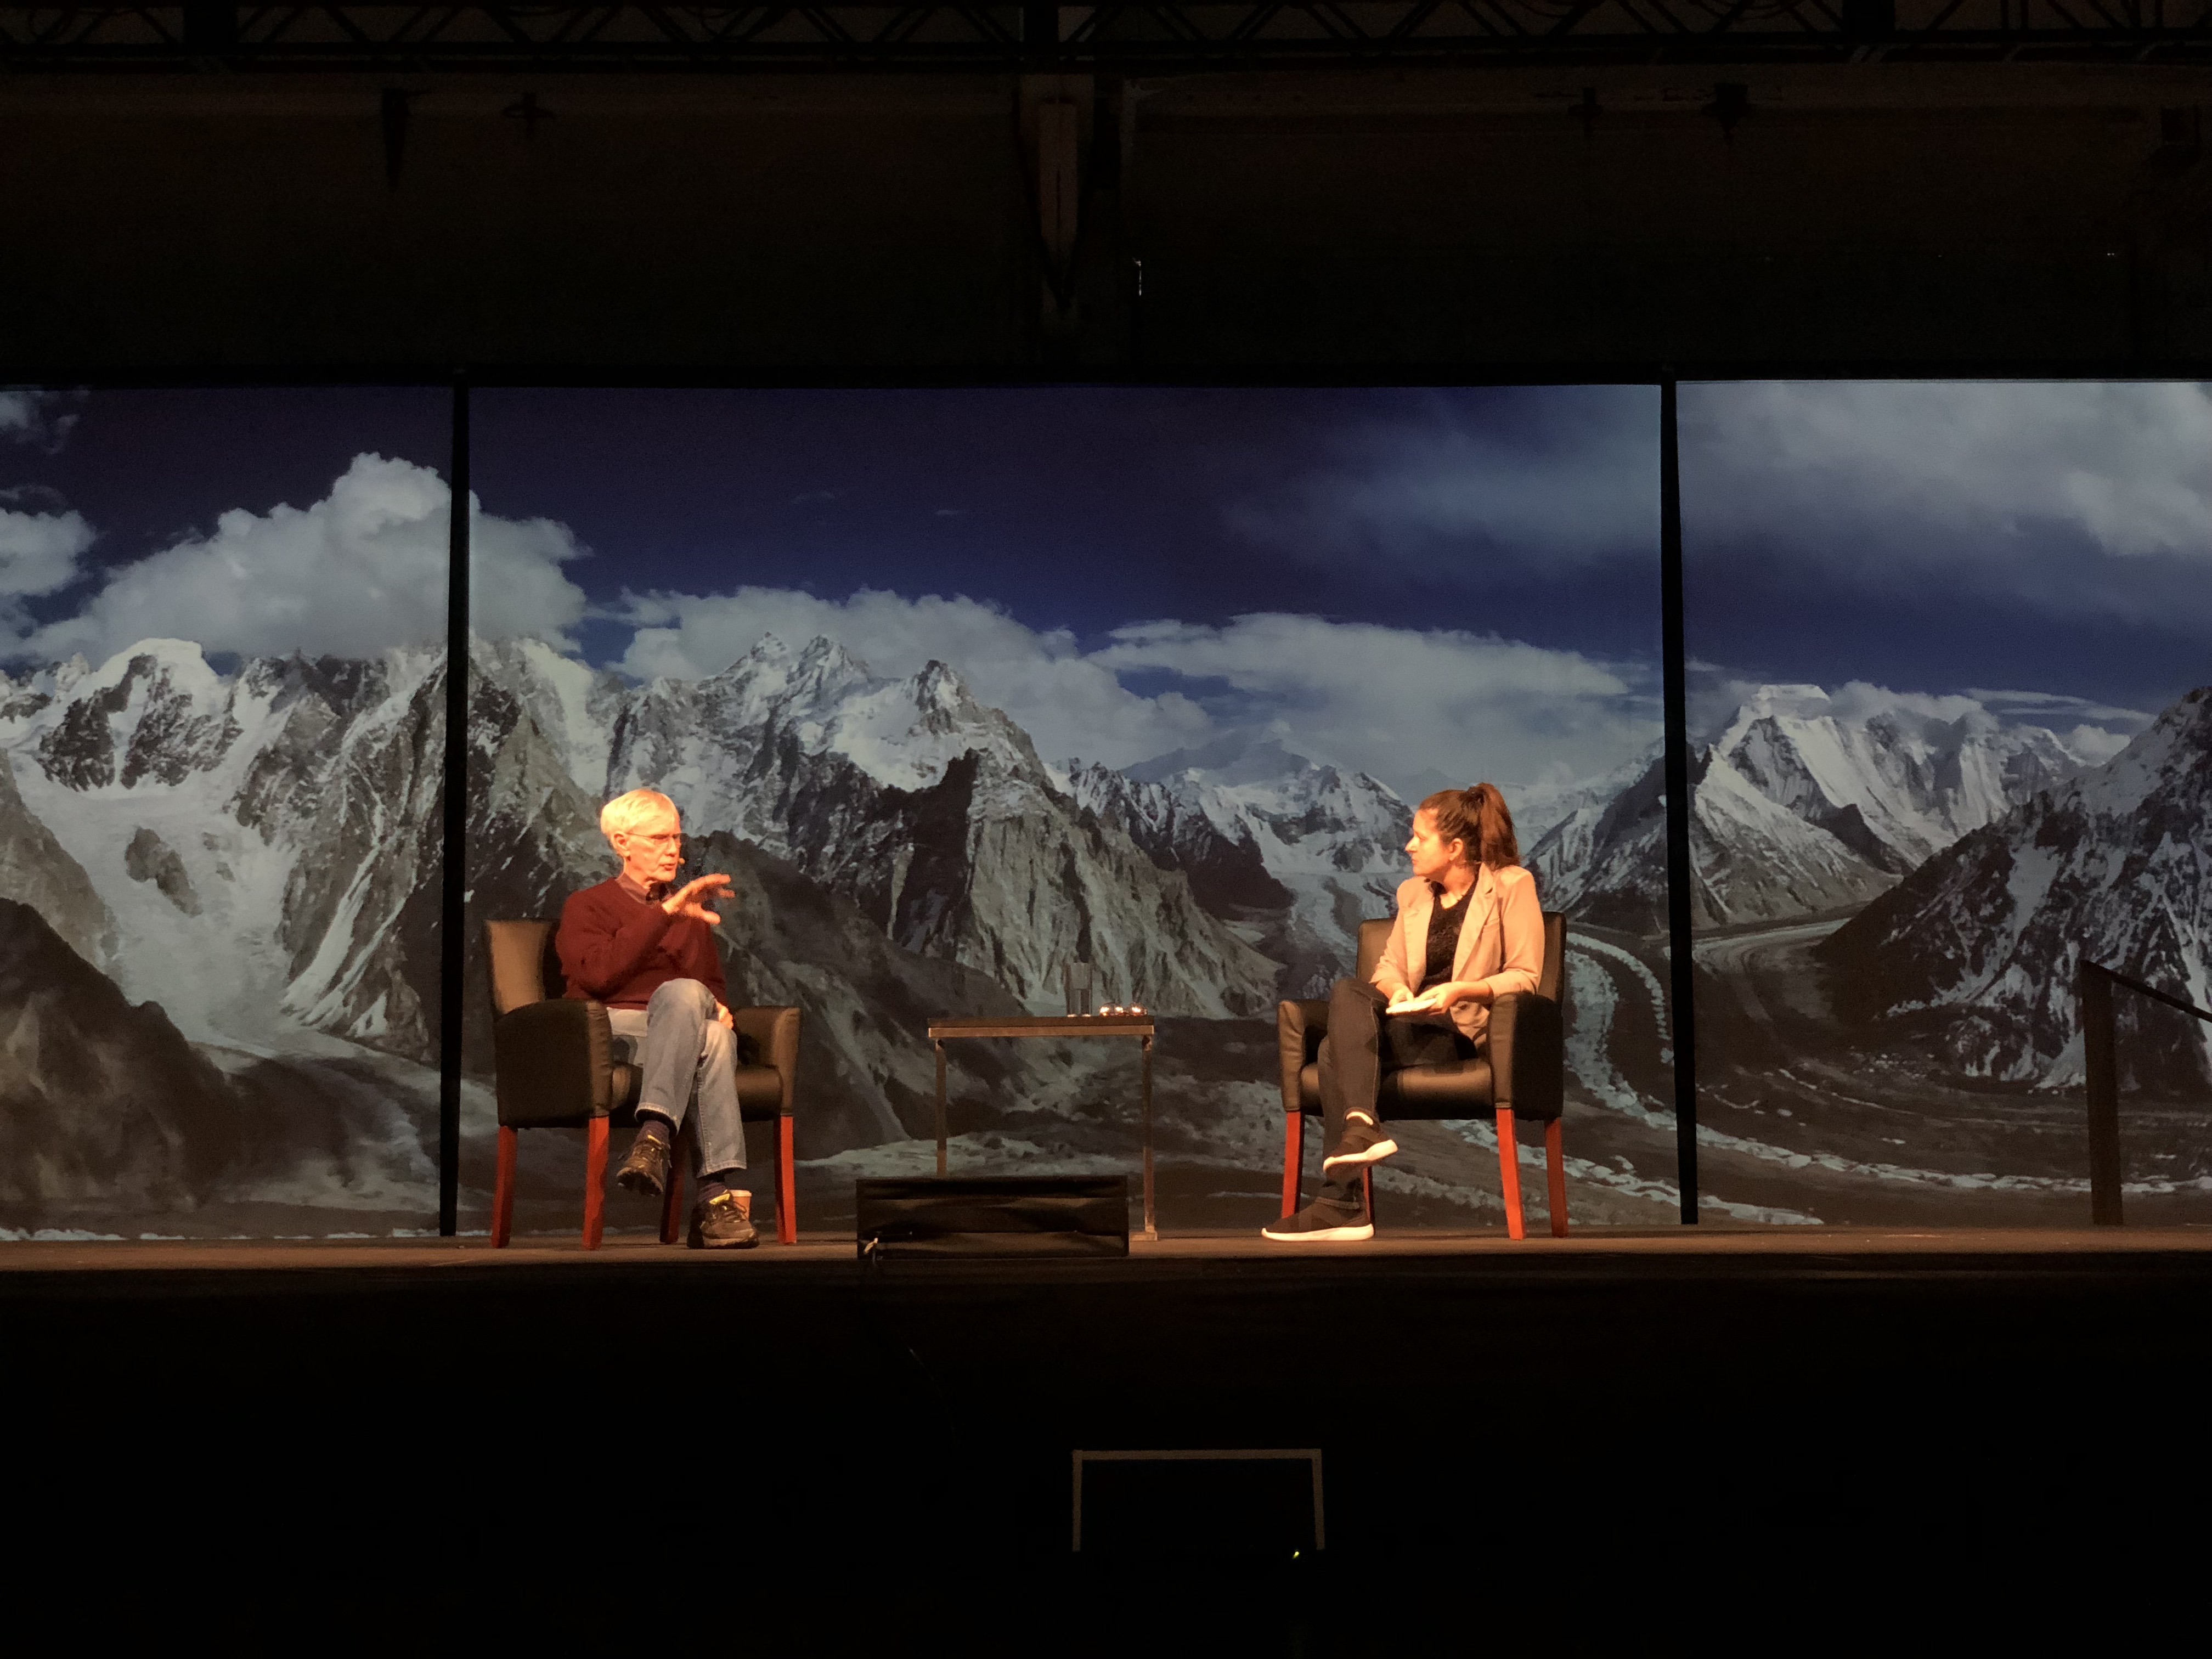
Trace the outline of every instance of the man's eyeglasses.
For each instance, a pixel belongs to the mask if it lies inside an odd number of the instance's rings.
[[[653,835],[627,832],[627,838],[656,847],[673,846],[680,848],[684,843],[684,836],[679,832]]]

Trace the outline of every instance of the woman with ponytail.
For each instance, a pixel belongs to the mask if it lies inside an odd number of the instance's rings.
[[[1395,922],[1370,981],[1340,980],[1334,988],[1318,1062],[1327,1147],[1321,1193],[1307,1208],[1263,1230],[1267,1237],[1285,1242],[1356,1242],[1373,1237],[1361,1179],[1367,1168],[1399,1150],[1381,1121],[1377,1103],[1383,1072],[1474,1058],[1485,1048],[1490,1006],[1499,995],[1535,989],[1543,960],[1543,921],[1533,874],[1522,867],[1510,813],[1499,790],[1487,782],[1431,794],[1417,808],[1407,848],[1413,874],[1397,890]]]

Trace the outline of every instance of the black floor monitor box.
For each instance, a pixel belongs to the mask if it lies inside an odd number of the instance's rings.
[[[1127,1178],[1117,1176],[863,1178],[856,1182],[858,1252],[863,1260],[1020,1256],[1097,1257],[1128,1255]]]

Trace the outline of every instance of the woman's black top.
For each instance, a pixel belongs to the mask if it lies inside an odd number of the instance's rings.
[[[1448,908],[1445,905],[1445,891],[1439,884],[1430,884],[1435,900],[1428,927],[1425,975],[1417,993],[1450,981],[1462,924],[1473,896],[1472,889]]]

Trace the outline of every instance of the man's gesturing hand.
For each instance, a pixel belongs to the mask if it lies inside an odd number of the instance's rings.
[[[669,895],[662,902],[662,908],[672,916],[696,920],[717,927],[721,918],[707,906],[705,902],[732,885],[731,878],[726,874],[711,874],[696,878]]]

